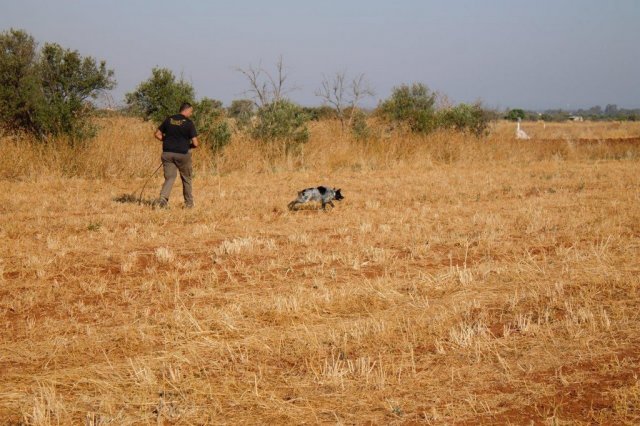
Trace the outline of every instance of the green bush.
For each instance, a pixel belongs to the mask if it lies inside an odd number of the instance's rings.
[[[105,61],[97,62],[94,58],[81,56],[78,51],[66,49],[55,43],[45,43],[39,52],[34,38],[22,30],[11,30],[0,33],[0,125],[8,131],[25,131],[46,140],[47,136],[64,135],[70,136],[72,140],[80,140],[92,136],[95,130],[89,119],[94,109],[90,101],[96,98],[100,92],[115,87],[114,71],[107,69]]]
[[[302,109],[304,113],[308,116],[309,120],[314,121],[318,121],[328,119],[335,119],[338,117],[335,109],[329,106],[323,105],[324,106],[312,107],[303,107]]]
[[[550,122],[563,122],[569,120],[570,114],[569,112],[561,110],[548,110],[539,117],[543,120]]]
[[[522,109],[511,109],[506,113],[504,118],[508,120],[515,121],[519,119],[523,120],[524,118],[525,120],[526,115],[525,111]]]
[[[378,107],[377,114],[385,119],[409,128],[412,132],[426,134],[440,128],[451,129],[458,131],[469,132],[479,136],[486,133],[490,121],[497,118],[495,112],[484,109],[480,103],[472,104],[462,103],[456,106],[436,111],[436,94],[430,91],[424,84],[415,83],[411,85],[402,85],[393,89],[391,96]]]
[[[402,85],[393,89],[391,96],[380,105],[378,112],[384,118],[391,121],[408,125],[411,131],[418,133],[428,133],[432,131],[436,128],[435,105],[436,97],[435,93],[431,92],[426,85],[419,83],[415,83],[412,85]]]
[[[37,134],[41,128],[35,116],[42,107],[39,90],[41,85],[37,61],[37,48],[34,38],[23,31],[11,30],[0,34],[0,119],[4,128],[10,131],[18,131],[22,130]]]
[[[357,110],[353,112],[351,123],[351,130],[354,137],[359,140],[364,140],[368,139],[371,135],[371,130],[367,124],[366,118],[367,118],[366,114],[362,110]]]
[[[220,121],[213,126],[209,137],[209,144],[211,148],[214,152],[218,152],[231,141],[232,132],[230,127],[226,121]]]
[[[226,114],[222,102],[208,98],[204,98],[194,106],[194,122],[199,133],[199,139],[208,146],[215,152],[219,151],[231,141],[231,130],[225,119]]]
[[[255,104],[253,100],[247,99],[240,99],[232,101],[228,109],[228,113],[230,117],[236,120],[237,127],[240,129],[244,129],[248,127],[251,123],[251,119],[255,114],[254,110]]]
[[[257,122],[252,130],[252,134],[255,139],[266,141],[280,140],[286,142],[287,147],[291,147],[306,142],[309,136],[307,125],[308,117],[304,112],[301,107],[287,100],[280,100],[261,107],[257,113]]]
[[[142,117],[146,120],[151,120],[156,123],[161,123],[166,117],[177,113],[182,102],[189,102],[193,103],[195,96],[195,92],[191,84],[182,79],[177,80],[172,71],[165,68],[153,68],[151,77],[145,81],[139,84],[135,91],[125,94],[126,102],[131,112]]]
[[[471,105],[462,103],[454,107],[447,109],[438,112],[438,127],[449,128],[459,131],[467,131],[479,136],[486,132],[490,119],[489,112],[483,109],[480,104]]]

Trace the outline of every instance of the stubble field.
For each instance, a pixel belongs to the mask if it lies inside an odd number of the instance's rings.
[[[134,123],[123,155],[105,129],[90,152],[73,156],[62,151],[5,141],[2,148],[4,172],[0,187],[0,417],[2,424],[488,424],[637,424],[640,420],[640,179],[639,125],[578,123],[526,129],[545,141],[514,142],[511,124],[500,123],[486,141],[449,133],[422,140],[382,140],[371,144],[331,137],[337,128],[318,124],[302,156],[268,156],[262,151],[248,151],[249,140],[235,140],[211,172],[212,154],[196,151],[195,210],[182,210],[180,182],[175,185],[169,211],[114,200],[141,187],[160,154],[145,124]],[[338,185],[346,198],[327,213],[310,208],[291,213],[285,207],[301,188],[321,184]],[[157,193],[162,179],[155,177],[145,197]]]

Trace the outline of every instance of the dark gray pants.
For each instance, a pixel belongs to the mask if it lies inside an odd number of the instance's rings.
[[[162,187],[160,195],[160,199],[162,203],[167,203],[174,183],[176,179],[178,170],[180,175],[182,181],[185,206],[189,207],[193,207],[192,182],[192,162],[191,153],[183,154],[168,152],[163,152],[161,159],[162,161],[165,181]]]

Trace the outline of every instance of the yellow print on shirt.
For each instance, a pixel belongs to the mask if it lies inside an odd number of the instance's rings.
[[[176,126],[180,126],[187,120],[183,120],[170,118],[170,124]]]

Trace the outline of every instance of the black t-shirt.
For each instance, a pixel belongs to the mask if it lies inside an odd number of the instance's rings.
[[[194,123],[188,118],[181,114],[176,114],[165,119],[165,121],[157,128],[164,134],[163,143],[163,152],[167,152],[180,153],[184,154],[188,153],[190,147],[191,139],[197,136],[197,132]]]

